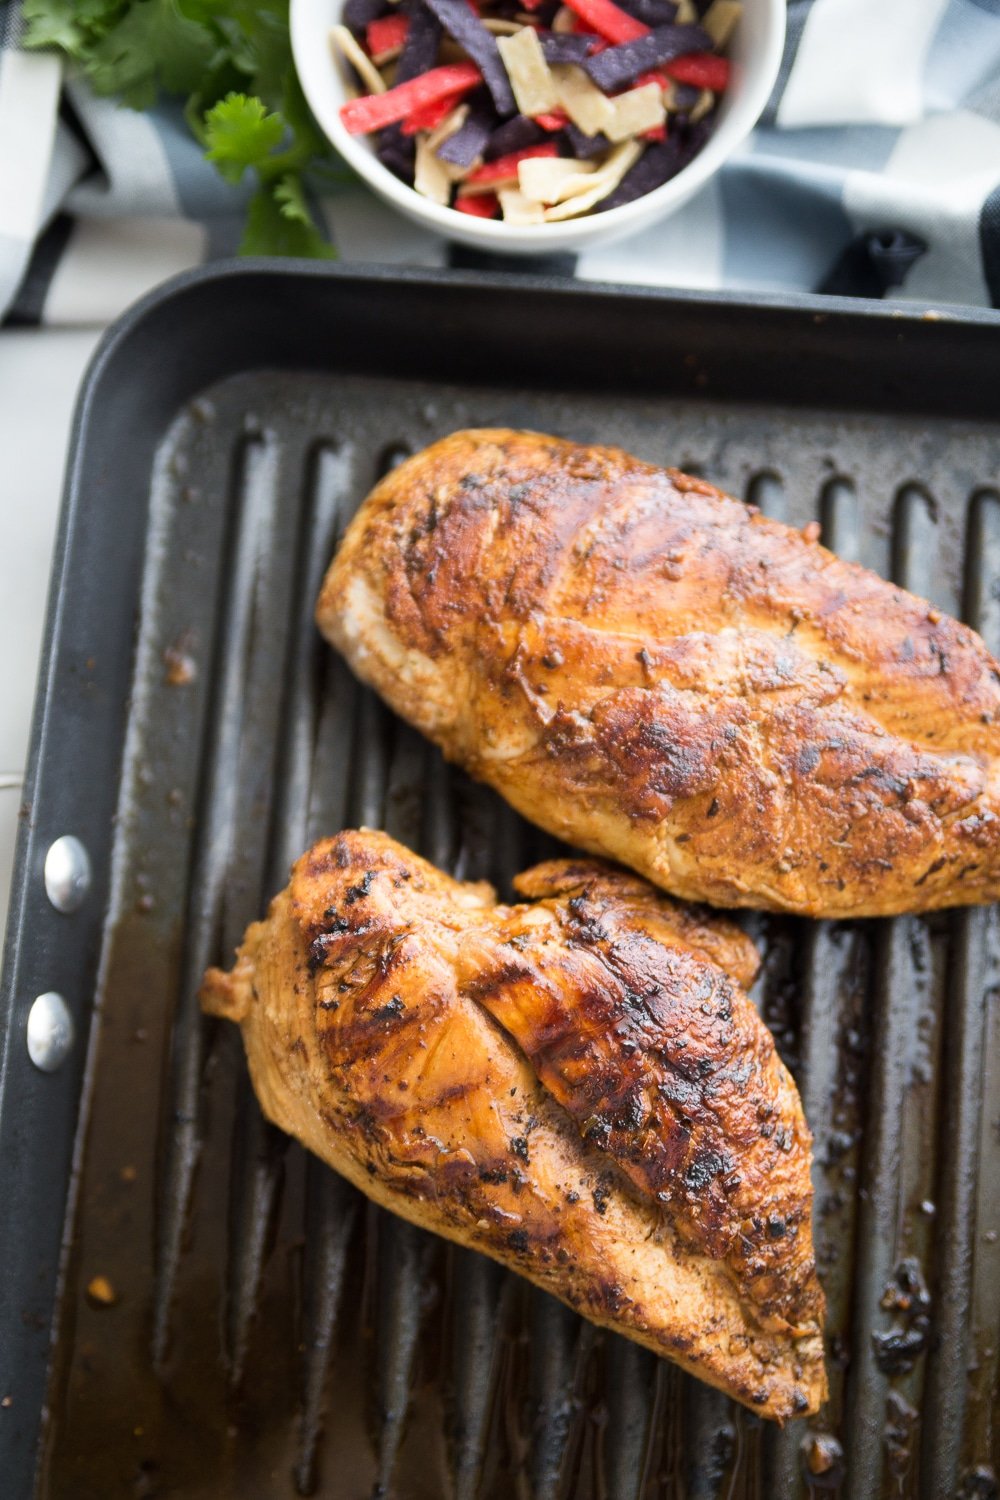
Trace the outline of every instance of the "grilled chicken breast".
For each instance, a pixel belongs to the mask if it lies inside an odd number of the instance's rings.
[[[524,816],[581,848],[613,857],[678,895],[724,905],[755,906],[821,916],[880,915],[992,900],[1000,894],[1000,668],[975,633],[859,566],[842,562],[805,534],[776,523],[700,480],[643,463],[616,449],[580,446],[539,435],[500,430],[459,432],[404,463],[377,486],[356,516],[326,577],[317,609],[318,625],[364,680],[473,775],[497,788]]]
[[[527,872],[515,884],[531,903],[499,906],[490,887],[456,882],[385,835],[362,830],[321,842],[300,860],[265,920],[249,927],[232,972],[208,971],[200,998],[206,1011],[240,1022],[255,1089],[265,1114],[377,1201],[404,1217],[508,1264],[594,1321],[633,1337],[772,1419],[816,1410],[826,1393],[821,1330],[824,1301],[815,1271],[811,1233],[810,1139],[794,1085],[743,987],[756,970],[756,952],[740,931],[717,917],[679,908],[633,876],[593,862],[556,861]]]

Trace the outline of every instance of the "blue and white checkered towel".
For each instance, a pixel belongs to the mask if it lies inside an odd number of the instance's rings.
[[[1000,306],[1000,0],[789,0],[788,40],[779,82],[762,124],[737,157],[680,213],[630,239],[580,256],[575,273],[585,278],[682,287],[835,292],[945,303]],[[140,294],[174,271],[236,250],[245,195],[217,177],[170,104],[140,115],[64,82],[57,58],[19,49],[19,6],[0,6],[0,310],[17,323],[91,324],[107,322]],[[439,265],[454,255],[440,239],[406,223],[359,186],[341,188],[322,205],[331,238],[344,259]]]

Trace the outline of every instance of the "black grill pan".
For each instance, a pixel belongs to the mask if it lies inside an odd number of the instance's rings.
[[[78,1500],[393,1496],[401,1500],[801,1500],[810,1495],[988,1500],[1000,1465],[1000,929],[994,909],[881,922],[814,923],[750,915],[766,961],[756,998],[799,1082],[816,1139],[817,1246],[829,1303],[830,1404],[819,1418],[778,1431],[630,1343],[594,1329],[514,1276],[381,1213],[260,1119],[233,1028],[202,1020],[193,999],[203,966],[224,959],[311,839],[351,823],[384,826],[454,872],[500,884],[549,846],[489,793],[470,784],[357,684],[311,626],[313,597],[340,530],[376,478],[405,454],[464,424],[511,424],[622,444],[644,457],[694,469],[796,526],[819,517],[829,543],[969,619],[1000,650],[1000,322],[994,314],[920,313],[830,300],[746,301],[463,273],[407,273],[255,264],[196,272],[142,303],[104,340],[80,399],[55,573],[0,1008],[0,1497]],[[76,1045],[59,1071],[43,1076],[25,1054],[25,1018],[34,995],[62,992],[76,1020]],[[69,917],[48,906],[40,877],[46,848],[66,832],[88,845],[95,878],[85,903]]]

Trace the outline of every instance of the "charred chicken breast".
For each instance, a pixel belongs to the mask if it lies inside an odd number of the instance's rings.
[[[556,861],[527,872],[515,882],[525,904],[499,905],[489,886],[458,883],[381,833],[361,831],[321,842],[300,860],[265,920],[249,927],[232,972],[208,971],[201,996],[205,1010],[240,1023],[254,1085],[264,1113],[376,1200],[404,1217],[508,1264],[588,1317],[646,1344],[763,1414],[779,1420],[816,1409],[825,1396],[822,1340],[823,1297],[815,1272],[811,1232],[810,1138],[794,1085],[744,989],[758,963],[750,941],[722,919],[679,907],[631,875],[588,861]]]
[[[1000,669],[976,634],[901,589],[825,550],[813,537],[772,521],[700,480],[642,463],[617,449],[583,446],[529,433],[499,430],[458,432],[398,467],[366,499],[328,573],[316,611],[320,628],[366,682],[473,775],[497,788],[524,816],[579,847],[620,860],[675,894],[723,905],[757,906],[819,916],[880,915],[992,900],[1000,894]]]

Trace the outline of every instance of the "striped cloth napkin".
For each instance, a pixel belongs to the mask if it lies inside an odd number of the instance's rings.
[[[761,125],[735,159],[682,212],[628,240],[556,262],[555,267],[589,279],[681,287],[777,292],[807,290],[1000,307],[1000,0],[788,0],[788,38],[780,78]],[[12,2],[0,7],[0,310],[12,324],[89,325],[107,322],[139,295],[173,272],[236,251],[246,196],[214,174],[169,101],[147,115],[119,108],[65,79],[55,57],[21,51],[19,7]],[[343,259],[423,265],[469,264],[469,256],[401,219],[359,185],[343,187],[321,205],[329,234]]]

